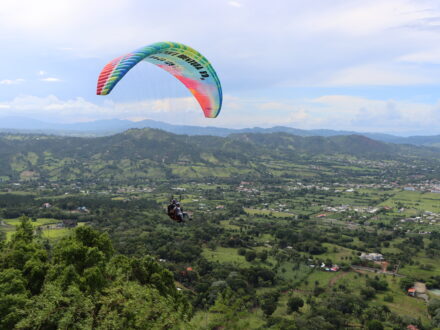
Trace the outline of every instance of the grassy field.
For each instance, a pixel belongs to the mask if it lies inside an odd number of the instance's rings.
[[[57,240],[69,234],[73,231],[73,228],[69,228],[47,227],[45,226],[56,224],[60,222],[59,220],[48,218],[40,218],[30,222],[35,229],[39,227],[41,228],[41,236],[50,240]],[[14,219],[6,219],[2,220],[7,226],[1,226],[0,230],[6,233],[6,239],[9,240],[15,232],[16,228],[20,223],[19,218]],[[86,223],[78,223],[78,226],[82,226]]]
[[[373,298],[373,303],[376,304],[386,305],[394,312],[402,316],[408,315],[416,318],[420,315],[422,315],[422,321],[426,322],[428,319],[425,302],[421,299],[414,298],[407,295],[399,286],[399,279],[391,276],[381,274],[383,275],[379,275],[381,280],[386,280],[388,284],[388,290],[381,292],[377,292],[375,298]],[[329,284],[335,286],[344,285],[351,293],[358,292],[361,287],[365,286],[366,276],[353,272],[347,273],[338,273],[344,275],[336,277]],[[393,302],[385,302],[384,297],[388,295],[393,297]],[[373,273],[367,275],[371,278],[375,276]]]
[[[423,279],[427,279],[433,275],[433,273],[439,273],[439,267],[440,261],[439,263],[438,259],[420,258],[419,261],[422,259],[425,262],[421,262],[422,264],[429,265],[433,267],[433,269],[428,271],[429,270],[420,269],[420,266],[416,265],[405,265],[405,267],[401,267],[399,270],[399,274],[410,276],[416,278]]]
[[[54,229],[42,230],[42,237],[51,240],[58,240],[70,234],[73,230],[72,228],[58,228]]]
[[[231,230],[240,230],[241,226],[240,228],[239,226],[230,224],[230,221],[232,220],[223,220],[222,222],[221,220],[221,225],[225,228]]]
[[[386,305],[392,311],[402,316],[410,316],[416,318],[421,317],[421,321],[425,324],[429,321],[426,309],[426,305],[423,300],[411,297],[401,290],[399,286],[399,280],[390,276],[382,275],[381,278],[386,280],[389,286],[389,290],[382,292],[378,292],[372,301],[373,305]],[[341,272],[333,273],[316,270],[309,275],[305,283],[293,293],[304,299],[313,289],[317,285],[325,288],[328,290],[335,286],[345,286],[349,292],[355,293],[359,293],[360,289],[365,286],[367,276],[352,272]],[[265,318],[261,310],[258,308],[251,313],[249,313],[240,318],[240,329],[257,328],[264,326]],[[218,314],[200,311],[196,313],[191,322],[191,327],[195,329],[211,329],[207,326],[218,317]],[[277,308],[272,316],[275,317],[283,317],[294,320],[296,313],[288,314],[287,303],[290,293],[284,291],[279,297]],[[385,295],[390,295],[394,298],[393,302],[384,302]],[[305,312],[311,307],[306,304],[300,310],[301,314]],[[257,294],[261,294],[265,292],[265,288],[259,288]],[[289,276],[293,276],[293,273],[285,271]]]
[[[303,280],[307,278],[313,271],[310,267],[304,264],[300,264],[298,265],[291,262],[284,262],[280,264],[280,267],[278,271],[278,275],[282,278],[287,281],[289,281],[292,283],[298,283],[303,282]]]
[[[380,204],[395,207],[400,203],[404,205],[402,206],[407,209],[413,209],[421,211],[429,211],[433,212],[440,213],[440,194],[434,193],[426,193],[414,191],[400,191],[393,196]],[[404,210],[407,212],[409,210]]]
[[[346,258],[352,257],[353,256],[353,252],[357,251],[353,250],[333,244],[329,243],[323,243],[322,245],[326,247],[327,247],[327,251],[324,253],[318,256],[322,259],[330,259],[335,263],[343,262],[343,261],[347,262]]]
[[[290,213],[284,212],[274,211],[268,210],[264,210],[248,208],[244,208],[244,209],[247,214],[254,215],[267,215],[273,217],[291,217],[295,215]]]
[[[222,263],[231,263],[236,264],[242,266],[249,265],[244,256],[238,255],[237,250],[238,249],[232,248],[217,247],[214,251],[204,247],[202,254],[205,258],[211,261]]]
[[[262,262],[257,258],[251,262],[246,261],[245,256],[238,255],[238,249],[234,248],[217,247],[214,251],[208,248],[204,248],[202,254],[207,260],[220,263],[231,263],[237,266],[244,267],[249,267],[252,265],[257,265],[263,267],[271,267],[276,262],[274,258],[270,256],[268,257],[266,262]],[[257,247],[252,250],[258,253],[263,250],[268,250],[264,247]]]
[[[47,218],[39,218],[35,220],[37,221],[31,221],[31,223],[34,228],[45,225],[54,224],[59,223],[60,221],[55,219]],[[15,219],[4,219],[3,222],[9,225],[16,226],[18,226],[20,223],[19,217]]]
[[[239,317],[240,321],[234,325],[234,329],[259,329],[263,327],[265,323],[265,318],[261,309],[256,309],[251,313],[244,313]],[[191,320],[190,325],[190,329],[205,330],[210,330],[214,328],[210,324],[216,320],[220,316],[216,313],[198,311]]]
[[[376,294],[375,302],[382,304],[386,304],[390,309],[392,311],[402,316],[407,315],[416,318],[421,317],[423,323],[428,323],[428,316],[426,306],[424,300],[408,296],[399,286],[399,281],[391,276],[383,276],[384,279],[386,279],[389,285],[389,289],[387,292]],[[386,295],[392,295],[394,300],[393,302],[384,302],[383,299]]]
[[[311,291],[315,288],[315,283],[318,283],[318,285],[325,288],[328,287],[329,281],[336,277],[341,273],[339,272],[328,272],[322,271],[318,269],[315,269],[306,279],[306,280],[302,282],[298,288],[300,290],[307,291]]]
[[[4,226],[0,226],[0,231],[2,231],[6,233],[6,239],[9,240],[15,232],[16,228],[20,223],[19,217],[15,219],[4,219],[2,220],[5,225]],[[47,218],[40,218],[35,221],[31,221],[31,225],[35,228],[52,224],[55,224],[59,222],[59,220]]]

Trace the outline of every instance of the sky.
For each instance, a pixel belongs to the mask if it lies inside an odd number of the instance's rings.
[[[0,8],[0,117],[25,117],[56,123],[82,122],[105,119],[126,119],[135,121],[151,119],[177,124],[228,127],[232,128],[286,126],[307,129],[321,128],[365,132],[381,132],[399,135],[422,134],[440,134],[440,2],[420,0],[312,0],[308,1],[296,0],[184,0],[154,1],[132,0],[1,0]],[[158,41],[177,41],[196,49],[210,60],[222,83],[224,98],[222,111],[217,119],[206,119],[195,100],[177,80],[147,63],[125,78],[109,96],[95,96],[97,78],[103,66],[113,58]]]

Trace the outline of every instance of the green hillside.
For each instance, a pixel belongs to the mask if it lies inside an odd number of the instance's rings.
[[[436,162],[440,153],[437,149],[388,144],[372,140],[362,136],[302,137],[282,133],[264,134],[237,134],[226,138],[207,136],[192,137],[181,135],[176,135],[153,129],[130,130],[110,137],[92,138],[58,137],[54,136],[26,136],[6,135],[0,136],[0,180],[4,182],[20,181],[55,182],[97,182],[132,183],[141,180],[160,180],[164,181],[174,178],[190,180],[212,178],[259,178],[271,176],[296,177],[300,176],[292,164],[313,164],[326,167],[326,171],[313,171],[303,172],[304,176],[310,175],[329,176],[340,174],[352,175],[355,168],[347,165],[360,161],[379,161],[382,167],[392,168],[396,161],[407,163]],[[358,171],[357,175],[368,175],[363,171]],[[399,171],[411,170],[409,166]]]

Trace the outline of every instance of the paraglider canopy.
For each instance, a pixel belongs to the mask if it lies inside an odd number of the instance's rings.
[[[124,76],[128,71],[141,61],[145,61],[154,64],[168,72],[182,82],[196,98],[207,118],[213,118],[217,117],[221,109],[222,103],[222,90],[220,82],[214,69],[210,63],[205,57],[195,50],[183,44],[172,42],[159,42],[144,47],[117,58],[108,63],[102,70],[99,76],[97,86],[97,95],[108,95],[116,85]]]

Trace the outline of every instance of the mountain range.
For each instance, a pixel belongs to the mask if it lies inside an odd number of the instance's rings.
[[[190,179],[212,177],[241,179],[273,176],[296,177],[304,174],[345,178],[349,175],[360,176],[361,172],[353,169],[347,159],[360,160],[364,167],[364,175],[371,175],[373,169],[364,166],[370,161],[378,161],[380,169],[405,164],[387,175],[408,176],[401,171],[412,170],[411,163],[418,165],[426,163],[435,164],[440,157],[440,149],[423,146],[403,145],[380,142],[364,136],[354,135],[322,137],[318,136],[303,137],[283,132],[267,133],[235,133],[225,137],[176,135],[159,129],[133,129],[110,136],[96,137],[73,137],[42,135],[22,135],[0,134],[0,181],[21,180],[38,180],[57,182],[90,182],[135,183],[143,179],[158,179],[183,178]],[[313,164],[328,168],[324,170],[313,169]]]
[[[256,127],[250,128],[236,129],[217,127],[209,127],[182,125],[175,125],[153,120],[144,120],[136,122],[116,119],[91,121],[65,124],[61,123],[52,123],[34,119],[19,117],[5,117],[0,119],[0,132],[47,134],[66,136],[104,136],[116,134],[134,128],[150,128],[159,129],[176,134],[183,134],[192,136],[197,135],[207,135],[225,137],[232,134],[247,133],[272,133],[281,132],[304,137],[309,136],[318,136],[327,137],[334,136],[361,135],[371,139],[388,143],[422,145],[427,146],[440,147],[440,135],[424,136],[413,136],[405,137],[382,133],[363,132],[322,129],[318,129],[306,130],[282,126],[277,126],[269,128],[264,128]]]

